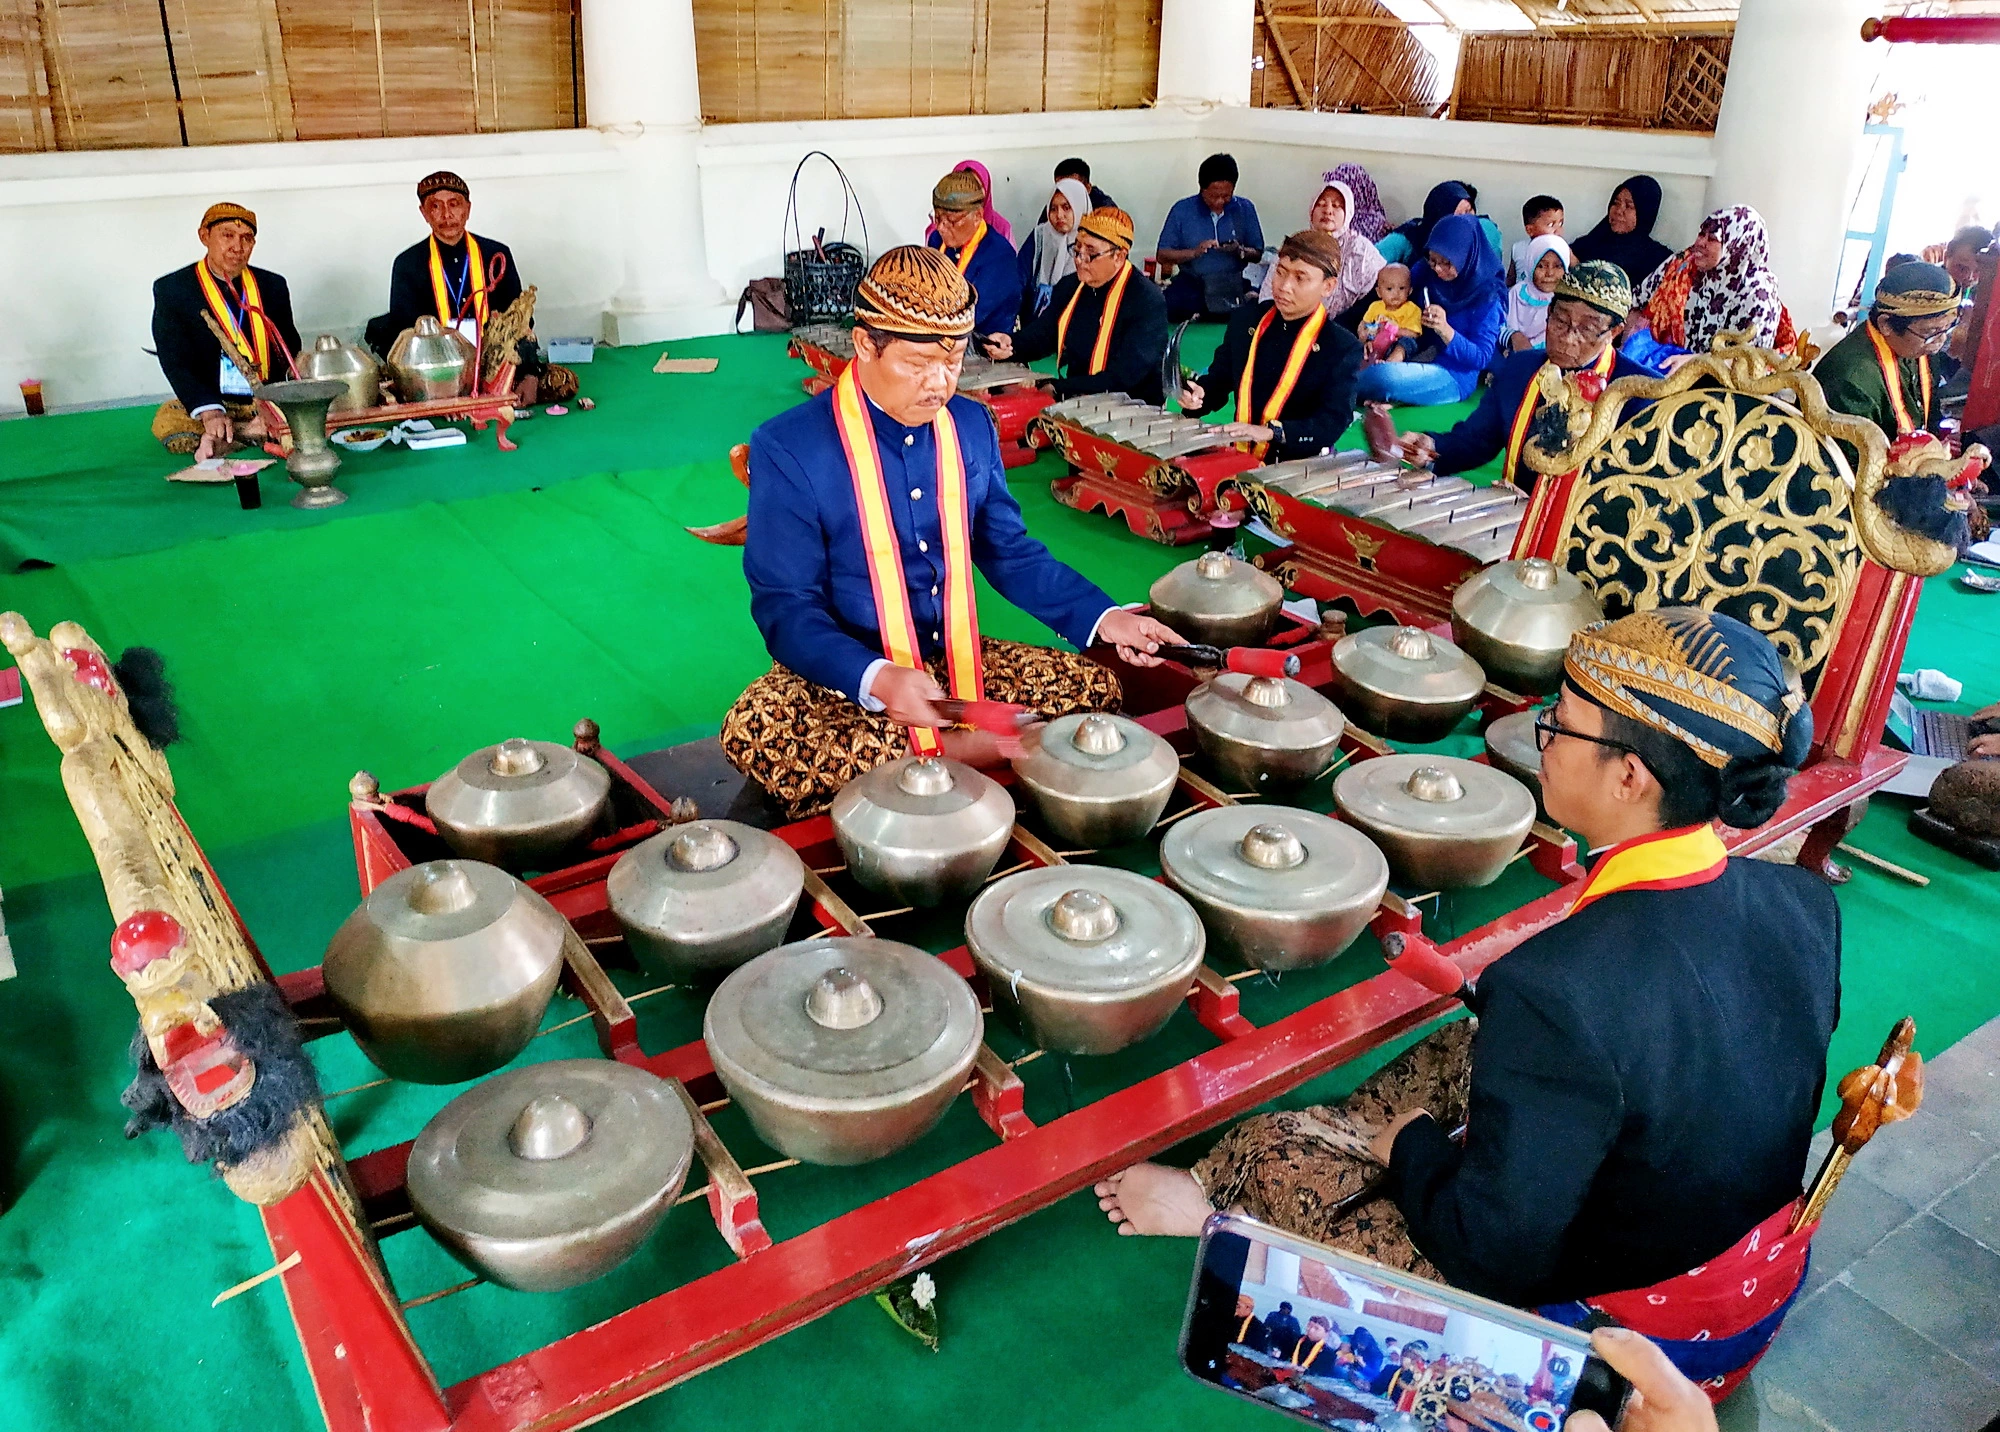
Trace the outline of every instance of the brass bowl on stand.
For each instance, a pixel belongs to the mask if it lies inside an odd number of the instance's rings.
[[[327,416],[331,404],[349,391],[343,382],[331,379],[286,380],[257,387],[255,397],[281,410],[291,437],[291,451],[286,459],[287,474],[302,489],[290,499],[293,507],[309,510],[343,504],[348,496],[332,486],[333,476],[341,467],[341,458],[327,436]]]

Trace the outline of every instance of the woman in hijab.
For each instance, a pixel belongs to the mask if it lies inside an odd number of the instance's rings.
[[[1076,178],[1058,180],[1047,206],[1047,217],[1035,227],[1028,241],[1021,246],[1018,257],[1023,289],[1022,320],[1024,324],[1046,309],[1055,285],[1075,271],[1071,248],[1080,220],[1093,211],[1089,188]]]
[[[995,209],[993,201],[993,187],[988,168],[977,160],[967,159],[956,165],[953,172],[969,172],[979,179],[985,195],[983,216],[989,228],[1007,240],[1011,247],[1014,243],[1010,222]],[[926,227],[925,235],[926,243],[936,231],[935,224]]]
[[[1427,252],[1432,231],[1443,218],[1453,215],[1472,215],[1475,208],[1472,191],[1460,181],[1446,181],[1433,187],[1425,199],[1422,215],[1399,226],[1379,244],[1386,262],[1400,262],[1415,265]]]
[[[1660,183],[1650,176],[1636,175],[1623,182],[1612,195],[1605,218],[1573,245],[1575,259],[1609,261],[1624,269],[1635,287],[1672,255],[1672,249],[1651,236],[1663,198]]]
[[[1685,353],[1707,353],[1719,333],[1748,330],[1751,345],[1786,350],[1796,342],[1797,335],[1768,265],[1768,241],[1765,223],[1755,209],[1741,205],[1719,210],[1703,220],[1697,239],[1688,249],[1658,266],[1635,290],[1636,309],[1628,323],[1628,336],[1649,328],[1654,344]]]
[[[1362,165],[1344,162],[1325,174],[1324,184],[1345,183],[1352,200],[1349,209],[1351,228],[1372,243],[1379,243],[1390,231],[1391,227],[1372,178]]]
[[[1355,209],[1355,195],[1348,183],[1329,174],[1323,177],[1324,186],[1309,212],[1309,226],[1333,239],[1340,251],[1341,266],[1335,287],[1323,302],[1329,316],[1338,319],[1348,307],[1373,293],[1377,275],[1385,262],[1376,246],[1355,229],[1352,219]],[[1262,300],[1271,298],[1274,264],[1267,268],[1258,297]]]
[[[1356,389],[1361,399],[1427,405],[1457,402],[1470,395],[1496,352],[1506,306],[1505,286],[1498,257],[1476,216],[1469,213],[1445,215],[1432,229],[1424,261],[1413,270],[1413,289],[1423,307],[1424,345],[1413,362],[1372,364],[1362,370]]]

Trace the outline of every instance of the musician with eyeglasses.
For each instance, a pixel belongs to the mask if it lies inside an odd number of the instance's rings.
[[[1939,382],[1933,381],[1932,358],[1941,354],[1960,321],[1962,293],[1948,272],[1940,266],[1918,262],[1902,264],[1882,274],[1867,319],[1821,357],[1813,372],[1830,408],[1874,422],[1892,442],[1917,431],[1934,430],[1940,414]]]
[[[1161,365],[1168,339],[1165,299],[1159,287],[1141,275],[1128,260],[1135,233],[1131,216],[1116,207],[1099,207],[1082,217],[1070,245],[1076,271],[1057,282],[1047,306],[1015,335],[995,334],[987,340],[986,352],[995,359],[1029,362],[1055,354],[1058,374],[1041,385],[1062,399],[1093,393],[1122,392],[1142,402],[1160,405],[1165,401]]]
[[[1590,375],[1585,395],[1620,377],[1659,375],[1623,356],[1614,342],[1631,304],[1630,280],[1619,266],[1600,260],[1574,264],[1554,291],[1549,306],[1544,346],[1513,353],[1501,360],[1471,417],[1439,434],[1413,433],[1402,438],[1402,455],[1407,462],[1446,475],[1481,467],[1504,453],[1503,478],[1531,491],[1540,476],[1519,460],[1543,399],[1535,379],[1549,363],[1568,373]]]

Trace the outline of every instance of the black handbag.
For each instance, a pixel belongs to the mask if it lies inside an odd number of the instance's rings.
[[[784,257],[784,285],[790,320],[793,325],[837,321],[851,317],[857,286],[865,274],[869,263],[867,230],[858,195],[839,164],[823,151],[812,151],[803,157],[794,171],[780,243],[790,242]],[[840,238],[828,243],[823,225],[808,243],[803,237],[798,212],[798,180],[804,166],[816,156],[832,164],[843,188],[843,212]],[[858,248],[846,241],[850,213],[860,224],[863,247]]]

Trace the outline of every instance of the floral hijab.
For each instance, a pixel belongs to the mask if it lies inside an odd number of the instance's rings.
[[[1635,296],[1659,342],[1698,353],[1708,353],[1716,336],[1724,332],[1748,330],[1752,345],[1782,349],[1791,337],[1791,320],[1780,299],[1768,259],[1768,235],[1764,221],[1754,209],[1740,205],[1716,211],[1703,221],[1699,233],[1722,244],[1723,256],[1715,269],[1703,273],[1694,267],[1689,249],[1666,261],[1642,282]]]
[[[1314,205],[1329,189],[1340,197],[1344,206],[1340,227],[1328,233],[1340,250],[1342,262],[1336,287],[1323,303],[1328,315],[1336,317],[1360,298],[1373,290],[1377,276],[1385,261],[1376,246],[1360,232],[1355,221],[1356,197],[1350,184],[1344,180],[1327,177]],[[1272,298],[1274,262],[1267,266],[1258,296],[1260,300]]]
[[[1391,227],[1373,180],[1364,167],[1354,163],[1342,163],[1323,175],[1323,186],[1345,185],[1350,195],[1349,214],[1350,228],[1373,243],[1378,243],[1387,235]]]

